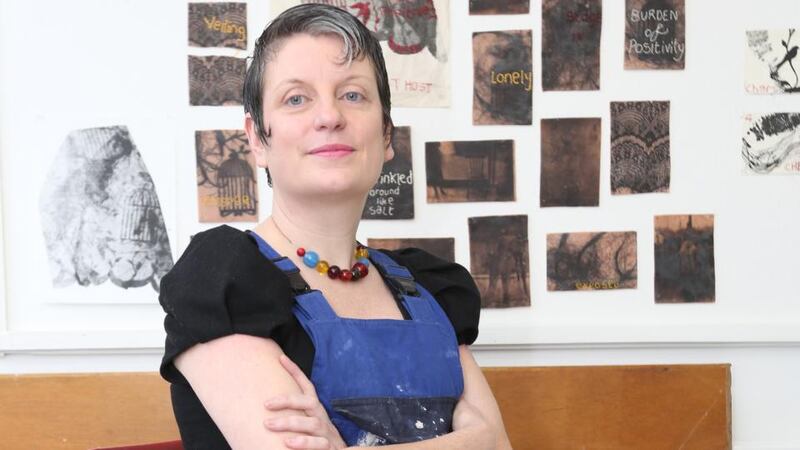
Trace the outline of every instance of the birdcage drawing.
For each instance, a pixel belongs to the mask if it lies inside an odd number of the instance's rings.
[[[151,180],[145,183],[142,187],[136,189],[127,197],[123,207],[121,230],[121,240],[154,245],[158,240],[158,232],[161,221],[161,214],[160,205]]]
[[[252,169],[246,160],[240,155],[240,151],[232,150],[227,158],[219,167],[217,177],[218,206],[220,216],[225,217],[232,215],[236,216],[247,215],[256,215],[256,204],[255,189],[256,181]]]

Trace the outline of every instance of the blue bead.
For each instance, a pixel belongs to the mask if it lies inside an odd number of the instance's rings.
[[[364,263],[363,264],[368,267],[370,264],[369,259],[367,258],[360,258],[359,257],[358,262]]]
[[[316,267],[316,266],[319,261],[319,256],[316,252],[312,251],[307,251],[304,256],[303,259],[304,264],[308,267],[312,268]]]

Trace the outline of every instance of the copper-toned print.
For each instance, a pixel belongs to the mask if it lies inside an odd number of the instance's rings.
[[[514,143],[509,139],[499,141],[451,141],[426,143],[427,198],[429,203],[482,201],[513,201],[515,197],[514,186]]]
[[[714,240],[713,238],[714,215],[668,215],[655,217],[655,303],[715,302]]]
[[[660,102],[611,102],[611,189],[613,194],[625,194],[659,192],[668,192],[670,183],[670,104],[667,100]]]
[[[418,248],[424,250],[433,255],[450,262],[455,262],[454,249],[454,238],[369,238],[367,241],[370,248],[393,250],[397,250],[407,248]]]
[[[394,151],[394,158],[385,163],[377,183],[369,192],[362,215],[362,219],[412,219],[414,215],[413,180],[410,133],[410,127],[395,127],[392,144]]]
[[[625,58],[624,63],[624,69],[684,69],[686,48],[685,33],[685,5],[684,0],[626,0]]]
[[[246,3],[188,3],[189,35],[189,45],[197,47],[226,47],[242,49],[246,49],[247,45],[246,22]]]
[[[188,56],[189,73],[190,105],[198,106],[242,105],[242,93],[244,77],[246,66],[244,59],[224,56]]]
[[[541,153],[540,204],[543,207],[556,206],[599,206],[599,180],[601,121],[599,118],[580,118],[578,119],[542,119],[541,124]]]
[[[576,290],[593,290],[637,288],[637,249],[635,232],[586,232],[576,233],[547,234],[547,260],[548,290],[553,291]]]
[[[255,160],[249,149],[246,135],[243,130],[206,130],[195,132],[199,222],[257,222],[258,189],[255,173]]]
[[[483,308],[499,308],[525,306],[531,306],[529,286],[529,262],[527,228],[527,215],[516,216],[502,216],[472,217],[468,219],[470,242],[470,271],[481,293]]]
[[[473,125],[504,124],[528,125],[532,123],[532,94],[533,84],[532,59],[532,32],[528,30],[512,31],[482,32],[473,33],[474,92],[473,101]]]
[[[542,90],[600,90],[600,50],[602,19],[602,4],[600,0],[543,0],[542,7]]]
[[[490,14],[494,15],[499,14],[528,14],[530,10],[530,0],[469,0],[469,14],[474,15],[486,15]]]

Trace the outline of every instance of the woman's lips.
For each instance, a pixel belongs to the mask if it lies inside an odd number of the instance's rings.
[[[310,150],[309,154],[317,156],[325,157],[330,158],[334,158],[346,156],[354,152],[356,150],[350,146],[339,144],[327,144]]]

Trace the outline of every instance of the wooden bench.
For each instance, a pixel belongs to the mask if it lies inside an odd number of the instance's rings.
[[[660,365],[656,366],[617,366],[486,368],[484,372],[500,405],[509,435],[515,449],[587,449],[710,450],[731,448],[731,424],[730,365]],[[0,434],[3,440],[2,449],[24,449],[81,450],[179,439],[170,403],[168,385],[155,373],[97,373],[92,374],[0,375]]]

